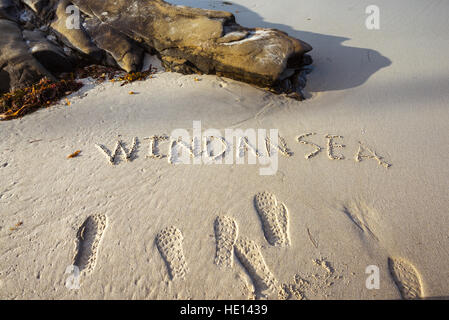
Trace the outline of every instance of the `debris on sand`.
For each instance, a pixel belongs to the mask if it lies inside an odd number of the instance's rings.
[[[74,80],[66,80],[54,81],[47,78],[43,78],[38,83],[28,87],[14,90],[8,93],[3,94],[0,98],[0,120],[8,120],[21,117],[40,108],[47,107],[57,102],[62,98],[76,91],[82,87],[82,83]]]
[[[67,156],[68,159],[74,158],[78,156],[81,152],[81,150],[78,150],[73,153]]]

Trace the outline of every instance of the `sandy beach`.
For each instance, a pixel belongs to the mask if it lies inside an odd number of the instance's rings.
[[[448,145],[449,102],[448,1],[375,1],[380,10],[380,30],[370,30],[365,26],[367,1],[235,0],[228,4],[219,1],[169,0],[174,4],[232,12],[242,26],[279,29],[312,45],[313,70],[308,76],[305,101],[298,101],[237,81],[213,75],[186,75],[160,70],[149,79],[124,85],[83,78],[84,87],[56,105],[14,120],[0,122],[0,299],[447,299],[449,295],[449,186]],[[225,134],[226,130],[266,130],[276,154],[276,162],[263,163],[259,154],[266,140],[258,138],[259,146],[207,141],[208,128]],[[176,140],[172,132],[188,132],[192,145],[178,144],[179,151],[187,151],[190,164],[179,162],[173,152]],[[223,149],[229,147],[234,158],[229,165],[220,156]],[[155,56],[145,63],[158,65]],[[79,149],[77,157],[67,158]],[[270,165],[273,170],[261,174]]]

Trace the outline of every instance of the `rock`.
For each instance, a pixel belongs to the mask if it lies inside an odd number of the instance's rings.
[[[65,52],[61,48],[51,41],[47,39],[47,37],[45,33],[39,30],[29,31],[24,29],[23,36],[27,44],[30,48],[32,54],[45,68],[54,73],[68,72],[73,70],[74,65],[70,58],[66,56]]]
[[[11,0],[0,0],[0,18],[3,19],[11,20],[12,21],[17,22],[19,17],[18,9],[14,2]]]
[[[34,11],[39,17],[42,21],[49,21],[53,19],[54,19],[55,13],[55,8],[59,0],[21,0],[21,1]]]
[[[162,56],[161,59],[162,65],[166,71],[170,71],[175,72],[186,74],[191,74],[199,72],[197,68],[195,66],[185,59],[181,58],[176,58],[171,56],[165,55],[167,56]]]
[[[66,13],[66,9],[71,3],[67,0],[62,0],[57,4],[55,14],[55,18],[51,24],[51,28],[56,32],[62,42],[69,47],[74,49],[88,56],[97,62],[101,62],[103,57],[103,53],[93,42],[89,36],[85,31],[82,25],[80,24],[79,28],[68,28],[66,22],[70,15]]]
[[[10,90],[10,80],[9,73],[1,69],[0,70],[0,94],[7,92]]]
[[[49,1],[47,0],[23,0],[22,2],[32,9],[35,12],[40,14],[44,9],[45,8],[49,5]]]
[[[156,50],[162,58],[166,69],[176,71],[197,72],[220,75],[266,87],[272,87],[278,85],[287,67],[298,70],[302,64],[303,55],[312,49],[310,45],[297,39],[290,37],[282,31],[271,29],[253,29],[245,28],[237,24],[233,15],[229,12],[205,10],[172,5],[160,0],[117,0],[113,1],[73,0],[76,5],[86,14],[97,19],[132,38],[143,42],[148,46]]]
[[[217,38],[217,43],[230,43],[232,42],[241,40],[249,36],[250,34],[250,32],[245,30],[238,30],[234,31],[231,31],[227,32],[224,36],[218,39]]]
[[[141,69],[144,55],[144,49],[141,47],[133,40],[124,35],[119,31],[114,29],[106,23],[102,23],[99,19],[94,18],[90,18],[85,20],[84,26],[87,32],[93,40],[97,47],[104,50],[110,54],[122,69],[128,72],[134,72]]]
[[[28,47],[24,41],[22,36],[22,32],[19,27],[18,24],[10,20],[0,19],[0,30],[2,30],[2,35],[0,38],[0,64],[1,68],[0,73],[0,78],[2,83],[1,88],[3,92],[7,91],[5,88],[13,89],[32,84],[39,81],[43,77],[54,78],[33,56],[30,52]]]
[[[44,75],[50,75],[46,68],[56,73],[67,71],[76,65],[82,65],[86,62],[107,65],[117,65],[128,72],[140,70],[145,51],[155,54],[161,59],[163,66],[166,70],[189,74],[194,73],[214,74],[246,82],[270,89],[277,93],[285,93],[295,96],[302,96],[301,91],[305,85],[306,77],[305,66],[312,63],[311,57],[305,54],[313,48],[306,43],[276,29],[246,28],[236,23],[234,15],[224,11],[206,10],[173,5],[161,0],[0,0],[0,13],[2,36],[0,40],[0,76],[2,82],[1,89],[5,89],[7,83],[12,87],[34,80],[38,80]],[[81,10],[80,24],[71,29],[67,23],[72,13],[66,11],[68,6],[74,4]],[[28,49],[22,38],[21,28],[26,29],[23,33],[31,49]],[[56,35],[58,41],[48,41],[48,33]],[[26,17],[32,9],[33,15],[31,20]]]

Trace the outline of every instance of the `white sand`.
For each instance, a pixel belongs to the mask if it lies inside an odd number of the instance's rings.
[[[86,86],[71,98],[71,106],[62,104],[36,112],[21,119],[0,123],[0,298],[109,299],[252,298],[254,290],[264,291],[257,276],[266,276],[278,284],[292,284],[292,296],[314,299],[396,299],[401,297],[390,271],[396,270],[396,280],[410,289],[405,294],[416,292],[426,298],[449,297],[449,236],[448,160],[449,86],[447,79],[449,42],[447,28],[449,3],[445,1],[376,1],[381,11],[381,29],[369,31],[365,27],[367,1],[239,0],[233,7],[212,1],[171,1],[175,3],[236,12],[238,22],[246,26],[278,28],[311,44],[316,68],[309,77],[307,102],[299,102],[270,94],[242,83],[213,76],[184,76],[173,73],[160,73],[151,79],[121,87],[117,82]],[[278,173],[271,176],[260,176],[258,165],[172,165],[165,159],[147,158],[150,136],[170,133],[177,128],[191,129],[194,120],[201,121],[203,128],[251,128],[278,129],[293,154],[290,158],[280,156]],[[261,191],[269,191],[288,208],[289,247],[270,246],[254,204],[254,196]],[[238,230],[238,260],[231,250],[232,268],[219,268],[215,263],[216,240],[213,227],[216,216],[226,214],[234,220]],[[97,257],[81,275],[81,289],[66,289],[66,268],[74,263],[77,253],[76,242],[78,229],[89,216],[84,233],[84,244],[88,244],[78,262],[91,256]],[[129,149],[135,136],[140,142],[135,159],[111,165],[97,144],[113,149],[117,140],[123,140]],[[360,141],[392,165],[386,168],[373,159],[355,160]],[[380,289],[367,290],[365,268],[370,265],[379,266]],[[333,149],[335,155],[344,155],[344,160],[329,160],[325,135],[339,135],[334,141],[347,147]],[[252,240],[259,246],[262,260],[245,262],[245,248],[251,251],[251,242],[242,239]],[[304,139],[323,147],[315,157],[304,159],[314,148],[296,141],[298,135],[317,133]],[[172,281],[161,253],[163,249],[173,259],[171,272],[179,276]],[[158,233],[174,225],[182,234],[172,230],[157,237]],[[65,158],[75,150],[81,150],[80,156],[72,159]],[[101,225],[97,234],[89,232],[97,221]],[[167,154],[168,144],[161,144],[160,153]],[[278,297],[267,290],[268,298]],[[19,221],[24,223],[10,231]]]

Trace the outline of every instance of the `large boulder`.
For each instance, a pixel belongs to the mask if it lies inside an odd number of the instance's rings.
[[[70,70],[74,65],[92,62],[105,65],[117,65],[127,72],[137,71],[141,68],[144,51],[155,53],[160,57],[166,70],[187,73],[215,74],[273,89],[274,91],[290,93],[297,98],[302,98],[301,90],[305,85],[306,65],[311,63],[311,58],[306,53],[312,49],[310,45],[283,32],[275,29],[245,28],[236,23],[234,15],[229,12],[199,9],[173,5],[160,0],[0,0],[0,29],[2,33],[0,40],[0,72],[1,88],[14,87],[19,84],[32,82],[45,75],[50,75],[46,68],[55,74]],[[74,3],[81,11],[79,25],[68,27],[67,21],[73,13],[66,9]],[[22,18],[25,6],[34,11],[35,18],[31,21],[22,22]],[[56,35],[58,41],[48,41],[48,35]],[[36,59],[40,60],[46,69]]]
[[[84,13],[100,20],[104,23],[136,40],[141,42],[157,51],[165,63],[165,67],[179,71],[196,71],[208,74],[217,74],[244,81],[261,86],[272,87],[277,85],[288,76],[297,76],[297,72],[304,63],[303,58],[304,54],[312,49],[310,45],[300,40],[290,37],[282,31],[271,29],[251,29],[242,27],[235,22],[235,17],[229,12],[206,10],[172,5],[160,0],[121,0],[107,1],[85,0],[72,0]]]

